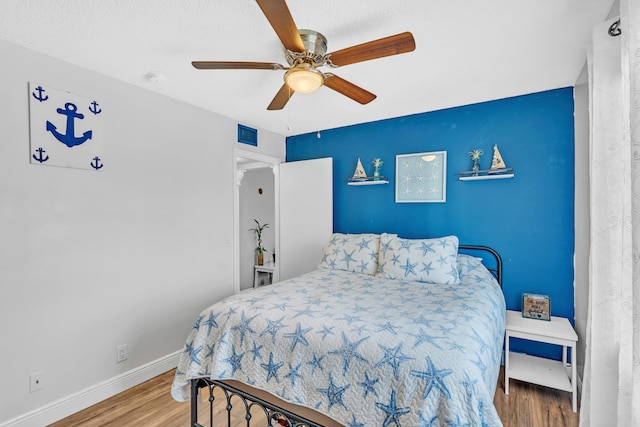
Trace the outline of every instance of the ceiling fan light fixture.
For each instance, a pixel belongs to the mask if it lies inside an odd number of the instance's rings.
[[[303,94],[311,93],[315,91],[323,85],[325,78],[323,74],[318,70],[305,63],[292,68],[285,73],[284,79],[287,85],[292,88],[295,92]]]

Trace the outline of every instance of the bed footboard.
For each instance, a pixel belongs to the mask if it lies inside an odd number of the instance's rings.
[[[306,418],[224,382],[203,378],[191,380],[191,427],[216,427],[223,426],[232,427],[241,425],[252,426],[274,426],[297,427],[321,427],[325,424],[319,424]],[[199,406],[206,401],[204,408],[209,414],[200,414],[201,418],[206,420],[206,424],[202,424],[199,415]]]

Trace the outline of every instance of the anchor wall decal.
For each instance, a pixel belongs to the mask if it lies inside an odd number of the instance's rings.
[[[78,107],[72,103],[66,103],[64,109],[59,108],[55,110],[60,114],[67,116],[66,131],[65,135],[58,132],[56,126],[47,120],[46,125],[46,130],[52,133],[53,136],[68,147],[71,147],[79,145],[92,138],[92,132],[91,130],[84,132],[81,137],[75,137],[75,130],[74,121],[76,118],[81,120],[84,119],[84,115],[76,112]]]
[[[96,171],[100,169],[104,166],[104,164],[100,162],[100,158],[97,155],[95,158],[94,156],[92,163],[91,161],[91,165]]]
[[[41,163],[45,162],[45,161],[49,160],[49,156],[43,157],[43,153],[47,153],[46,152],[42,147],[40,147],[34,151],[38,152],[38,156],[37,158],[35,154],[31,156],[33,157],[33,159]]]
[[[89,110],[91,112],[95,115],[100,114],[102,111],[102,109],[98,108],[98,104],[99,105],[96,101],[92,101],[90,105]]]
[[[35,92],[32,92],[32,96],[37,100],[41,102],[45,101],[50,98],[46,95],[43,96],[43,94],[46,90],[44,89],[40,86],[39,86],[34,89],[38,92],[38,95],[35,94]]]

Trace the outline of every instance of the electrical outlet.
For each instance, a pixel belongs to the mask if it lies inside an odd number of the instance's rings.
[[[116,349],[116,362],[119,363],[124,361],[127,360],[128,356],[127,350],[127,346],[128,345],[124,344],[119,346]]]
[[[44,380],[43,382],[44,372],[42,371],[38,371],[40,372],[31,373],[29,377],[30,382],[30,386],[29,387],[30,393],[40,390],[44,388]]]

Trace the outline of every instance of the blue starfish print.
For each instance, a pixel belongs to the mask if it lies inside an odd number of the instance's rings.
[[[323,342],[324,340],[328,334],[333,335],[335,335],[333,331],[333,328],[334,330],[335,326],[333,326],[329,328],[325,325],[324,325],[322,330],[316,332],[317,334],[321,334],[322,336],[322,338]]]
[[[438,243],[443,249],[446,249],[448,245],[449,247],[450,241],[449,243],[448,239],[440,239],[439,238]]]
[[[285,311],[287,307],[287,304],[285,303],[281,303],[279,304],[275,304],[271,307],[280,309],[280,311]]]
[[[296,367],[292,367],[292,366],[289,362],[289,366],[290,372],[286,374],[284,378],[290,378],[291,380],[290,385],[291,383],[291,387],[294,387],[296,379],[298,378],[302,378],[302,377],[299,372],[301,366],[300,362]]]
[[[391,250],[390,245],[391,245],[391,241],[384,241],[386,242],[381,242],[380,252],[381,252],[383,256],[386,256],[386,252],[389,250]]]
[[[460,419],[459,415],[456,415],[456,420],[445,420],[446,424],[450,427],[469,427],[470,425],[470,423],[462,423],[462,421]]]
[[[338,238],[338,237],[334,235],[329,242],[329,245],[332,246],[336,245]]]
[[[200,327],[201,320],[203,319],[203,316],[198,316],[198,317],[194,323],[194,325],[192,329],[199,329]]]
[[[415,263],[411,264],[409,258],[406,259],[406,265],[399,267],[405,270],[405,272],[404,277],[408,277],[410,273],[417,276],[417,275],[414,269],[418,264],[419,263]]]
[[[232,327],[231,326],[231,330],[239,330],[240,334],[240,343],[242,346],[244,339],[246,332],[255,333],[255,332],[249,325],[250,322],[258,316],[257,314],[252,317],[247,319],[244,310],[241,314],[241,319],[239,324]]]
[[[409,252],[410,252],[410,248],[412,247],[414,243],[409,240],[401,240],[400,243],[400,248],[398,249],[405,249]]]
[[[268,334],[272,336],[272,340],[274,344],[275,342],[275,338],[278,331],[282,328],[286,326],[282,324],[282,320],[284,319],[284,316],[277,320],[273,320],[267,319],[266,318],[267,326],[264,331],[260,334],[260,338],[261,337],[266,334]]]
[[[348,425],[347,427],[365,427],[365,425],[366,424],[357,422],[355,415],[352,414],[352,420]]]
[[[447,264],[447,258],[449,258],[442,255],[441,255],[438,260],[435,260],[440,263],[440,266]]]
[[[375,385],[379,382],[379,378],[375,378],[375,379],[370,378],[367,371],[365,371],[365,378],[363,382],[357,383],[362,386],[364,390],[363,395],[364,399],[365,398],[367,397],[369,393],[371,393],[378,397],[378,393],[375,389]]]
[[[363,273],[367,271],[369,263],[363,260],[362,260],[359,266],[357,267],[359,268],[362,273],[363,271]]]
[[[313,318],[316,316],[314,315],[320,311],[316,310],[313,310],[310,305],[305,308],[301,309],[293,309],[291,310],[297,313],[291,318],[294,318],[305,315],[310,317]]]
[[[368,249],[369,248],[369,244],[372,240],[373,239],[367,240],[366,241],[363,237],[362,239],[358,244],[360,251],[364,249]]]
[[[464,372],[465,378],[464,380],[460,382],[467,391],[467,398],[472,399],[474,393],[475,387],[478,381],[478,379],[472,380],[469,376],[467,372],[466,371]]]
[[[218,315],[214,314],[212,310],[209,314],[209,317],[204,323],[205,326],[208,326],[208,330],[207,334],[210,334],[211,330],[213,327],[218,328],[219,324],[215,321]]]
[[[422,252],[423,257],[425,256],[427,252],[437,252],[432,248],[433,244],[434,243],[431,243],[427,244],[426,242],[422,242],[420,249]]]
[[[449,266],[451,267],[449,273],[448,271],[447,275],[451,276],[454,282],[458,280],[459,278],[458,272],[456,268],[453,266]]]
[[[200,346],[195,349],[192,350],[189,357],[190,359],[190,363],[194,363],[198,365],[201,365],[201,361],[199,360],[198,355],[202,350],[203,348],[204,347]]]
[[[364,341],[369,337],[363,338],[355,342],[349,341],[344,332],[342,332],[342,336],[343,344],[341,348],[327,352],[330,354],[334,354],[342,356],[343,360],[343,375],[346,373],[352,360],[355,359],[365,362],[369,362],[364,357],[357,352],[357,347]]]
[[[439,349],[442,349],[435,340],[435,339],[442,338],[427,334],[423,329],[424,328],[420,328],[419,333],[415,335],[412,335],[416,340],[413,347],[414,348],[424,343],[428,343],[434,346]]]
[[[344,254],[344,257],[342,261],[344,261],[346,264],[346,268],[348,269],[350,268],[349,264],[354,261],[353,255],[355,251],[355,249],[350,253],[349,253],[345,250],[343,250]]]
[[[427,415],[421,412],[419,415],[420,419],[419,418],[420,423],[417,427],[431,427],[435,424],[433,423],[438,419],[438,415],[434,416],[430,419],[426,419],[424,415]]]
[[[420,372],[420,371],[411,370],[411,374],[426,381],[425,388],[422,397],[425,400],[433,388],[437,388],[441,393],[450,400],[451,396],[443,380],[444,378],[454,372],[450,369],[444,369],[440,370],[436,369],[432,361],[429,356],[426,357],[427,365],[427,371]]]
[[[191,353],[193,350],[193,341],[189,342],[187,342],[183,351],[185,353]]]
[[[401,427],[400,416],[407,414],[411,411],[410,407],[397,407],[396,398],[396,390],[391,391],[390,401],[388,405],[380,402],[376,402],[376,406],[382,410],[387,414],[383,422],[383,427],[387,427],[392,423],[396,425],[397,427]]]
[[[236,351],[235,346],[236,345],[232,346],[232,355],[228,358],[224,359],[224,361],[229,363],[231,366],[232,371],[231,375],[235,375],[235,374],[238,369],[242,371],[241,364],[242,358],[244,357],[245,353],[237,354]]]
[[[344,404],[342,396],[344,393],[350,386],[349,384],[339,387],[334,383],[331,375],[329,375],[329,383],[326,389],[322,389],[318,388],[316,390],[325,394],[328,400],[328,409],[331,409],[333,405],[338,404],[346,409],[347,409],[346,405]]]
[[[256,342],[254,341],[253,345],[253,349],[250,350],[250,351],[253,355],[253,361],[254,361],[258,358],[262,358],[262,356],[260,353],[261,349],[265,346],[261,345],[258,346]]]
[[[314,353],[312,359],[306,364],[312,366],[312,372],[315,372],[316,368],[320,370],[321,371],[325,370],[324,369],[321,364],[321,363],[325,356],[323,355],[319,357]]]
[[[314,328],[310,327],[303,330],[300,323],[298,321],[295,332],[291,333],[284,334],[284,338],[291,338],[293,339],[290,351],[293,352],[297,343],[301,343],[305,346],[309,345],[307,340],[304,335]]]
[[[424,315],[420,315],[417,319],[414,320],[414,323],[419,324],[425,325],[425,326],[429,327],[433,320],[425,318]]]
[[[205,358],[208,358],[213,357],[214,353],[215,343],[211,344],[213,345],[208,345],[207,343],[207,353],[205,354]]]
[[[383,263],[379,263],[378,268],[378,273],[382,273],[386,274],[385,268],[386,264],[386,262],[381,262]]]
[[[336,264],[336,260],[334,259],[332,260],[330,260],[328,265],[331,269],[335,269],[337,265]]]
[[[396,329],[398,329],[398,327],[393,325],[389,322],[385,323],[387,324],[377,324],[379,327],[375,332],[387,331],[393,333],[391,334],[397,335],[397,333]]]
[[[399,255],[397,254],[395,255],[393,255],[391,261],[393,264],[394,265],[398,264],[400,263],[399,259]]]
[[[271,351],[269,358],[269,364],[261,363],[262,368],[266,370],[267,372],[266,382],[268,383],[271,378],[275,378],[279,384],[279,379],[277,373],[278,369],[280,369],[284,364],[284,362],[274,363],[273,358],[273,354]]]
[[[378,345],[384,352],[384,354],[380,360],[374,365],[374,368],[377,368],[385,364],[387,364],[391,366],[394,372],[394,377],[397,381],[398,377],[398,371],[400,364],[409,360],[413,360],[413,358],[407,356],[402,353],[402,343],[394,348],[386,347],[379,344]]]
[[[229,308],[226,314],[227,318],[228,318],[237,313],[237,308],[235,307],[229,307]]]

